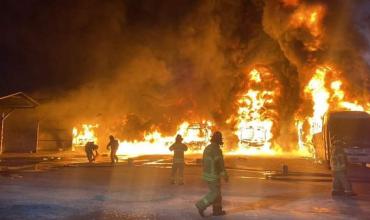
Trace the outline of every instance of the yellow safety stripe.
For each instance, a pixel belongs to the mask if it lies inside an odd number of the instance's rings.
[[[206,198],[203,198],[202,200],[206,206],[207,204],[208,206],[209,202]]]

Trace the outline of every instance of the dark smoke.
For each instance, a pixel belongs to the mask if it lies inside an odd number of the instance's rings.
[[[68,126],[86,122],[102,124],[107,133],[112,132],[126,139],[139,139],[145,131],[159,130],[164,133],[173,135],[177,125],[186,120],[195,122],[205,119],[215,121],[218,129],[231,132],[233,126],[224,122],[236,112],[235,100],[243,93],[246,83],[244,69],[259,65],[268,67],[282,85],[278,111],[280,127],[276,132],[281,143],[295,138],[291,129],[294,122],[294,115],[302,104],[300,93],[304,84],[309,78],[303,71],[307,66],[322,62],[333,62],[344,72],[347,80],[353,84],[356,90],[360,90],[362,80],[369,72],[369,64],[363,57],[369,54],[369,31],[367,10],[362,9],[362,15],[354,16],[359,9],[358,4],[366,4],[366,1],[315,1],[328,6],[328,13],[324,23],[325,34],[323,48],[313,54],[302,49],[303,42],[311,37],[304,31],[288,30],[284,28],[292,8],[286,8],[280,1],[244,0],[207,0],[203,1],[191,0],[112,0],[108,1],[92,0],[57,0],[53,1],[33,0],[2,0],[0,4],[0,27],[2,31],[0,38],[0,68],[2,72],[1,93],[9,93],[15,89],[30,92],[44,103],[37,113],[42,120],[60,120]],[[304,1],[306,5],[314,1]]]
[[[274,39],[279,43],[281,49],[286,57],[298,70],[300,74],[300,82],[305,83],[313,75],[306,71],[315,65],[330,64],[334,64],[337,69],[344,74],[344,78],[353,85],[354,92],[363,88],[363,82],[369,74],[369,65],[363,57],[369,52],[368,29],[368,23],[365,21],[369,19],[369,4],[364,1],[354,1],[346,0],[341,2],[330,0],[301,1],[299,5],[295,7],[287,7],[279,1],[266,1],[263,18],[264,30]],[[298,7],[317,5],[326,6],[326,14],[323,21],[322,43],[317,51],[310,51],[306,49],[304,45],[312,41],[315,38],[304,28],[289,28],[290,17]],[[367,27],[363,27],[366,22]]]

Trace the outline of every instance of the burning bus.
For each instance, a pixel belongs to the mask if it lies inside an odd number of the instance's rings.
[[[264,126],[247,122],[245,127],[240,128],[239,132],[240,142],[245,145],[249,147],[262,147],[269,139],[269,132]]]
[[[182,134],[184,140],[183,142],[193,151],[199,151],[201,150],[209,143],[211,135],[211,123],[207,122],[204,122],[200,123],[195,123],[189,124],[185,130]]]
[[[277,118],[277,107],[276,105],[277,101],[280,97],[280,85],[273,75],[270,69],[264,66],[257,66],[246,72],[248,80],[246,84],[246,90],[238,101],[238,113],[235,133],[238,137],[239,141],[239,148],[247,150],[252,148],[262,150],[266,152],[270,151],[271,149],[273,134],[273,126],[276,126]]]
[[[328,162],[330,160],[331,148],[331,141],[330,137],[334,136],[339,139],[339,142],[342,143],[349,163],[353,163],[365,165],[370,162],[370,138],[369,134],[370,126],[370,116],[367,112],[361,111],[338,111],[326,114],[323,120],[323,127],[322,132],[317,134],[314,138],[314,141],[317,157]]]

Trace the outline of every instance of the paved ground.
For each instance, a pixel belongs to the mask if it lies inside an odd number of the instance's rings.
[[[193,204],[208,190],[200,178],[201,169],[197,162],[198,155],[188,157],[185,173],[185,186],[169,185],[169,156],[147,156],[136,158],[129,164],[126,160],[119,165],[114,167],[110,166],[106,156],[101,156],[97,163],[92,165],[81,163],[85,158],[76,156],[70,157],[44,155],[22,158],[14,156],[2,157],[0,163],[0,219],[185,219],[200,219]],[[229,183],[223,185],[224,208],[229,215],[222,217],[208,217],[208,219],[370,219],[370,179],[355,177],[354,187],[359,196],[352,198],[332,198],[330,194],[331,186],[331,177],[324,164],[318,164],[306,159],[283,159],[239,157],[235,156],[226,158],[227,164],[231,178]],[[291,173],[287,176],[283,176],[280,171],[283,164],[287,164]],[[362,176],[367,176],[370,172],[369,168],[362,170]],[[206,214],[211,214],[209,209]]]

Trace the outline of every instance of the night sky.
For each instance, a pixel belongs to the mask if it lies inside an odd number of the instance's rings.
[[[1,75],[0,94],[5,94],[17,91],[33,92],[38,90],[49,91],[72,89],[97,77],[107,78],[112,77],[113,71],[124,57],[130,40],[143,45],[148,43],[149,37],[142,30],[147,28],[152,30],[175,29],[178,21],[196,6],[198,1],[182,0],[178,1],[164,0],[157,3],[159,1],[125,1],[113,0],[109,1],[89,0],[57,0],[53,1],[37,0],[26,1],[22,0],[0,0],[0,27],[1,31],[0,42],[0,67]]]

